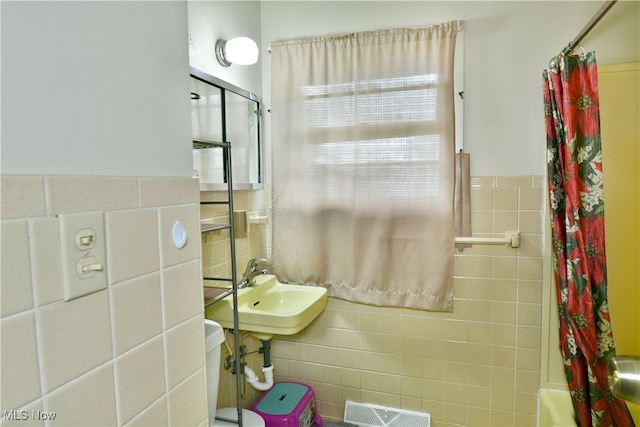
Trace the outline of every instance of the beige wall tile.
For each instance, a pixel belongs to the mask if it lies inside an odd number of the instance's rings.
[[[494,190],[494,208],[496,211],[507,210],[518,210],[518,188],[509,188],[499,187]]]
[[[198,209],[197,205],[189,205],[185,206],[160,208],[160,243],[161,265],[164,267],[170,266],[200,258],[201,243],[200,238],[201,234],[198,216]],[[173,226],[177,221],[181,221],[187,234],[187,244],[181,249],[176,248],[173,242]]]
[[[341,346],[345,348],[360,349],[360,341],[361,333],[357,331],[353,330],[339,330]]]
[[[249,191],[234,191],[234,209],[239,210],[253,210],[249,203]]]
[[[493,277],[497,279],[517,279],[517,273],[518,259],[515,257],[495,257],[493,264],[494,269],[493,272]]]
[[[467,342],[467,322],[462,320],[445,320],[445,340]]]
[[[170,391],[168,399],[169,415],[169,425],[176,426],[185,426],[196,425],[202,422],[206,416],[206,396],[204,392],[205,372],[201,369],[176,387]]]
[[[502,426],[511,426],[515,425],[513,419],[514,421],[514,414],[511,409],[507,410],[503,410],[495,409],[494,410],[492,406],[491,413],[491,425]]]
[[[45,397],[45,409],[56,413],[56,419],[50,425],[73,426],[84,427],[94,425],[98,422],[103,425],[117,425],[114,384],[113,365],[109,363],[84,375],[77,380],[59,389]]]
[[[492,327],[491,323],[487,322],[470,322],[468,325],[468,330],[469,342],[489,344],[491,343],[492,335]]]
[[[514,323],[516,319],[516,304],[511,302],[493,301],[492,304],[492,321],[496,323]]]
[[[515,346],[516,340],[516,326],[513,324],[492,324],[492,342],[494,345]]]
[[[341,330],[339,329],[323,328],[322,335],[322,344],[327,345],[338,347],[340,346],[342,341],[342,337]]]
[[[365,313],[360,313],[360,330],[367,332],[380,333],[380,316],[378,312],[367,312]]]
[[[162,275],[163,310],[164,323],[165,329],[170,328],[187,319],[203,312],[203,302],[200,267],[200,262],[198,260],[163,270]]]
[[[520,247],[517,251],[520,258],[530,257],[535,258],[541,258],[542,256],[543,245],[542,241],[543,237],[540,233],[534,234],[526,234],[522,233],[521,236]]]
[[[464,256],[460,251],[456,251],[454,258],[454,277],[459,277],[461,276],[465,278],[468,276],[468,258],[465,253]]]
[[[537,326],[541,326],[541,321],[542,309],[541,304],[531,304],[519,303],[518,308],[517,321],[518,325]]]
[[[486,387],[488,392],[488,386],[490,384],[490,380],[491,370],[490,366],[480,365],[475,365],[471,364],[468,369],[467,380],[469,385],[476,385],[480,387]],[[479,404],[478,400],[474,400],[468,399],[470,404]],[[488,399],[481,404],[485,405],[488,403]],[[472,359],[476,359],[475,354]],[[470,397],[472,393],[469,393],[469,397]],[[490,356],[486,357],[490,359]]]
[[[467,410],[467,425],[470,427],[485,427],[491,425],[490,418],[490,412],[488,408],[484,407],[468,407]]]
[[[493,301],[506,301],[515,302],[517,298],[517,283],[515,280],[501,279],[496,279],[492,281],[493,285]]]
[[[496,185],[496,177],[471,177],[470,179],[472,188],[487,187],[495,187]]]
[[[463,342],[445,341],[445,353],[447,361],[460,362],[467,363],[469,360],[467,342]]]
[[[36,342],[36,335],[35,320],[33,312],[28,312],[0,320],[0,334],[2,338],[1,357],[3,367],[1,371],[0,383],[2,398],[2,410],[17,409],[41,396],[40,385],[40,375],[38,363],[38,356]]]
[[[517,298],[519,302],[530,303],[535,303],[539,304],[542,303],[542,284],[537,281],[532,281],[520,280],[518,283],[518,294]]]
[[[515,370],[512,368],[504,368],[497,364],[491,368],[491,388],[497,388],[507,390],[513,390],[515,386]]]
[[[445,400],[444,407],[444,416],[443,418],[446,423],[450,423],[452,425],[464,425],[466,422],[466,408],[463,404],[457,403],[450,403]]]
[[[144,274],[151,273],[159,269],[159,253],[157,212],[154,208],[144,210],[130,210],[110,212],[106,212],[107,250],[109,283],[111,284],[137,277]]]
[[[138,207],[138,187],[136,178],[128,177],[69,176],[48,176],[46,179],[47,185],[49,208],[49,212],[55,214],[64,213],[94,211],[100,210],[105,211],[119,209],[133,209]]]
[[[492,299],[493,293],[493,281],[489,279],[485,278],[469,278],[469,285],[468,292],[466,297],[469,299],[480,300],[488,300]]]
[[[518,279],[541,281],[543,272],[543,262],[542,258],[532,258],[520,258],[518,265]]]
[[[0,426],[5,427],[18,427],[20,426],[25,427],[26,420],[20,419],[23,417],[27,417],[29,427],[44,427],[46,420],[42,419],[35,419],[34,415],[32,411],[36,411],[45,412],[43,400],[39,399],[27,405],[16,410],[21,411],[16,414],[18,414],[17,419],[12,420],[2,419],[0,421]]]
[[[204,349],[202,337],[203,335],[203,324],[202,317],[197,316],[167,331],[165,340],[166,342],[166,355],[167,377],[168,387],[171,388],[187,377],[192,374],[204,365],[203,355]]]
[[[474,236],[480,233],[493,233],[494,220],[493,222],[494,212],[492,211],[473,211],[471,221],[472,232]]]
[[[344,329],[356,330],[360,330],[360,315],[359,311],[351,310],[341,310],[338,315],[340,322],[340,327]],[[401,321],[401,329],[404,325],[404,319],[401,315],[400,319]]]
[[[421,317],[415,316],[401,316],[401,328],[400,332],[402,336],[419,337],[423,337],[422,322]]]
[[[422,404],[422,411],[425,412],[430,413],[431,415],[432,422],[435,422],[432,420],[443,420],[444,416],[444,402],[442,401],[431,400],[427,399],[423,399]]]
[[[533,348],[535,349],[540,348],[541,330],[541,326],[517,326],[517,347]]]
[[[516,413],[514,416],[514,425],[526,427],[524,426],[532,426],[532,427],[537,425],[537,415],[531,415]]]
[[[445,375],[444,377],[446,384],[454,383],[459,384],[466,384],[468,381],[468,371],[469,365],[465,362],[459,362],[445,361]]]
[[[496,177],[496,187],[528,187],[532,186],[532,176],[508,176],[506,177]]]
[[[539,389],[540,383],[540,377],[538,372],[534,371],[516,370],[516,384],[515,389],[518,391],[530,393],[537,393]]]
[[[533,416],[535,416],[537,412],[537,393],[530,393],[516,392],[515,397],[515,404],[516,412],[520,414],[527,414]]]
[[[192,178],[162,177],[143,177],[139,179],[140,203],[140,207],[157,207],[184,204],[194,204],[199,203],[200,198],[199,185],[199,180]]]
[[[515,363],[515,351],[514,347],[500,346],[494,346],[492,353],[492,375],[496,374],[496,372],[500,372],[500,369],[509,369],[513,370]],[[509,385],[513,383],[514,379],[514,374],[511,370],[508,376],[510,379]],[[498,386],[502,388],[508,388],[505,386]],[[512,384],[508,387],[513,388]],[[494,384],[492,381],[492,385]]]
[[[140,346],[115,360],[115,372],[117,384],[117,396],[119,419],[119,424],[124,424],[164,394],[166,390],[165,381],[165,365],[162,336],[160,336]]]
[[[542,232],[543,222],[543,218],[540,211],[520,211],[518,219],[519,225],[518,229],[522,234],[527,233],[534,233],[539,234]]]
[[[30,222],[30,244],[32,257],[31,268],[33,273],[34,295],[36,306],[41,306],[55,302],[62,301],[64,297],[63,286],[63,278],[61,252],[61,246],[59,234],[59,226],[56,218],[48,217],[49,218],[35,219]]]
[[[153,404],[148,407],[124,426],[129,427],[149,427],[168,426],[167,399],[163,397]]]
[[[423,377],[426,379],[436,381],[444,381],[444,372],[445,362],[443,361],[433,360],[425,358],[423,361]],[[382,385],[382,386],[384,390],[384,385]]]
[[[401,375],[405,376],[414,377],[422,377],[423,360],[421,356],[411,357],[406,356],[401,358]]]
[[[109,321],[109,304],[106,290],[67,302],[48,306],[40,310],[37,317],[37,322],[39,333],[39,349],[43,371],[44,387],[47,392],[69,381],[109,360],[112,356],[112,346],[111,331]]]
[[[0,213],[2,220],[10,219],[36,217],[46,215],[46,208],[44,178],[43,176],[24,175],[8,175],[0,175],[1,196],[0,200],[1,206]]]
[[[2,296],[0,304],[0,318],[27,310],[33,307],[33,294],[31,280],[30,261],[27,225],[27,221],[2,221],[0,237],[1,241],[1,249],[0,268],[2,275],[0,286]]]
[[[507,231],[515,230],[519,230],[518,217],[518,211],[494,211],[493,233],[501,235]],[[513,252],[511,248],[505,248],[509,251]]]
[[[283,338],[288,349],[279,354],[276,364],[279,378],[306,382],[314,387],[321,415],[342,418],[345,396],[387,406],[417,409],[431,413],[433,425],[446,425],[454,421],[462,425],[513,425],[516,413],[530,423],[530,413],[519,413],[516,402],[529,405],[529,395],[536,395],[539,370],[539,325],[529,325],[541,316],[533,306],[540,305],[542,234],[538,202],[543,190],[540,179],[533,177],[483,177],[472,179],[474,203],[474,235],[492,237],[502,231],[527,228],[519,249],[479,245],[455,253],[454,308],[452,313],[437,313],[385,307],[372,307],[331,298],[325,311],[309,330],[295,336]],[[338,382],[335,372],[338,367],[349,375]],[[258,250],[249,243],[247,251]]]
[[[381,328],[381,333],[388,333],[397,334],[401,327],[401,321],[402,321],[401,317],[396,314],[392,314],[382,313],[380,318],[381,324],[380,322]]]
[[[467,319],[471,321],[482,322],[486,322],[490,321],[492,316],[491,311],[491,301],[480,301],[472,300],[468,302],[468,306]]]
[[[422,385],[422,395],[423,399],[443,401],[444,397],[444,382],[440,381],[428,380],[423,380]]]
[[[167,196],[167,204],[183,203],[185,195],[179,190],[158,194],[159,185],[174,189],[189,187],[191,179],[160,178],[63,176],[2,176],[2,317],[0,325],[2,338],[2,402],[18,409],[38,409],[57,412],[56,425],[124,425],[124,416],[131,417],[142,411],[136,425],[167,425],[166,372],[162,335],[163,319],[158,236],[158,209],[139,209],[139,195],[145,204],[159,203],[157,197]],[[110,289],[67,302],[62,301],[62,275],[58,221],[53,214],[106,209],[107,222],[116,227],[107,228],[108,268],[117,267],[110,273]],[[117,413],[116,398],[135,403],[135,399],[119,396],[131,389],[124,378],[120,378],[118,391],[114,385],[114,357],[121,368],[139,350],[145,348],[155,334],[160,345],[143,357],[129,365],[129,372],[144,372],[153,357],[160,357],[156,377],[162,382],[157,396],[141,404],[128,414]],[[191,280],[191,291],[201,310],[202,302],[201,280],[199,272],[181,280]],[[135,384],[149,385],[146,377]],[[204,380],[200,386],[200,394],[204,396]],[[197,191],[192,191],[190,196],[197,200]],[[199,244],[194,258],[198,264]],[[45,425],[31,420],[30,425]],[[182,313],[170,307],[171,313]]]
[[[401,391],[400,393],[402,396],[419,397],[421,396],[422,388],[421,380],[419,378],[405,377],[401,382]]]
[[[494,189],[491,187],[476,187],[470,189],[470,198],[472,210],[482,210],[489,211],[493,209],[493,193]]]
[[[517,348],[516,351],[516,365],[517,369],[529,370],[530,371],[535,371],[539,370],[540,360],[541,355],[539,349]]]
[[[469,276],[475,278],[491,278],[493,274],[493,258],[486,256],[473,256],[469,258]]]
[[[116,356],[121,354],[163,332],[162,321],[162,310],[160,276],[158,272],[114,285],[110,291],[111,304],[110,304],[113,329],[114,352]]]
[[[453,294],[457,296],[457,298],[461,299],[465,299],[469,298],[469,279],[465,278],[456,278],[454,275],[453,286]]]
[[[497,410],[512,413],[514,406],[514,394],[512,389],[504,389],[496,388],[492,387],[491,396],[490,407]],[[493,414],[492,416],[492,423],[493,421]]]
[[[520,202],[519,209],[524,210],[530,210],[538,212],[542,210],[543,206],[544,194],[543,189],[539,187],[535,187],[529,188],[524,187],[519,189],[520,193]]]

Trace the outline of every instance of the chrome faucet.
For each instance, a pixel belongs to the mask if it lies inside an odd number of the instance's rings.
[[[238,285],[238,290],[247,287],[252,286],[251,282],[256,276],[269,273],[266,269],[258,269],[259,265],[268,263],[268,260],[263,258],[254,258],[249,261],[247,265],[246,269],[243,275],[242,281]]]

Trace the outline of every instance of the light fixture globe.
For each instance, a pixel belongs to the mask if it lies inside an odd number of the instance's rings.
[[[256,63],[258,59],[259,51],[256,43],[251,39],[247,37],[238,37],[227,41],[222,39],[217,40],[215,48],[216,56],[219,63],[223,66],[227,67],[232,64],[245,65],[250,65]]]

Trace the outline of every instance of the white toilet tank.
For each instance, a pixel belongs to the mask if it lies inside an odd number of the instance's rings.
[[[207,374],[207,390],[209,425],[214,425],[216,411],[220,373],[220,362],[221,346],[224,341],[224,332],[222,327],[217,323],[208,319],[204,319],[205,329],[206,368]]]

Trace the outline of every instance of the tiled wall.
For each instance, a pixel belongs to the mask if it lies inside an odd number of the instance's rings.
[[[202,235],[202,250],[203,272],[205,276],[215,276],[230,277],[231,269],[228,229],[220,232],[209,233]],[[235,240],[238,281],[246,268],[247,262],[253,258],[270,258],[271,238],[270,219],[267,224],[254,224],[249,226],[246,236]],[[262,215],[270,215],[271,193],[269,184],[265,184],[265,189],[258,191],[234,191],[234,210],[251,212]],[[224,358],[230,354],[223,345],[221,352],[220,381],[218,395],[218,408],[236,407],[236,380],[234,375],[224,369]],[[224,205],[201,205],[201,217],[203,221],[217,223],[228,223],[228,207]],[[261,344],[258,340],[250,337],[243,337],[243,343],[251,354],[246,359],[249,364],[263,379],[260,368],[262,364],[262,356],[256,353]],[[253,402],[260,395],[245,382],[242,394],[244,407],[250,407]],[[201,192],[201,200],[226,200],[226,192]],[[207,281],[204,285],[211,286],[226,286],[226,283]],[[228,344],[233,348],[233,335],[229,333],[227,337]]]
[[[331,298],[325,311],[311,326],[297,336],[274,336],[272,352],[276,380],[298,381],[311,385],[316,393],[320,413],[327,418],[342,419],[345,399],[431,413],[432,425],[495,426],[533,426],[536,422],[536,394],[539,387],[542,286],[542,212],[543,196],[542,177],[486,177],[472,179],[473,231],[476,236],[492,236],[508,230],[521,230],[521,247],[517,249],[494,246],[477,246],[455,254],[454,313],[437,313],[398,308],[383,308],[353,303]],[[261,355],[253,355],[247,358],[252,367],[259,373]],[[233,376],[223,373],[229,383],[221,383],[221,394],[229,394]]]
[[[203,334],[198,182],[189,178],[168,178],[44,176],[2,175],[2,196],[1,308],[0,333],[2,337],[1,394],[2,425],[132,425],[206,425],[206,403]],[[63,302],[63,284],[57,214],[95,210],[104,211],[106,230],[108,289],[68,302]],[[173,223],[179,219],[185,224],[189,239],[183,250],[177,250],[170,240]],[[33,409],[55,413],[55,420],[35,420]],[[22,411],[12,414],[29,419],[11,421],[5,416],[12,410]]]

